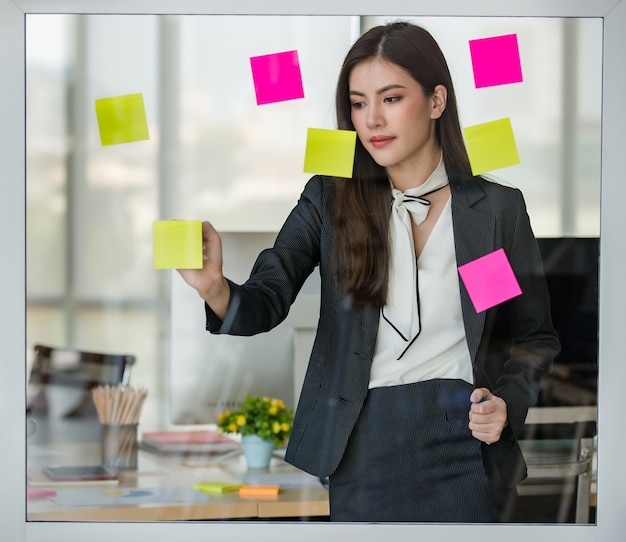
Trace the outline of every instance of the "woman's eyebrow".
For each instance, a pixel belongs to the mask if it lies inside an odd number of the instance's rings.
[[[390,90],[398,89],[402,89],[406,88],[402,85],[398,84],[391,84],[380,88],[380,89],[376,91],[376,94],[381,94]],[[357,90],[350,90],[349,93],[351,95],[361,96],[365,96],[365,94],[364,93]]]

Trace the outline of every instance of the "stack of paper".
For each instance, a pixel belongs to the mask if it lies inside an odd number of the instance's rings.
[[[239,449],[240,443],[233,438],[223,435],[216,430],[205,430],[173,431],[149,432],[142,433],[141,447],[147,450],[162,453],[194,454],[223,453]]]

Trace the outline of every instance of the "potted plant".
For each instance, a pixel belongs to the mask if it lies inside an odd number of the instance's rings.
[[[291,433],[293,417],[293,409],[287,409],[282,399],[254,396],[246,396],[239,409],[235,411],[225,410],[218,415],[218,430],[223,433],[239,433],[242,437],[242,445],[248,468],[263,469],[268,468],[272,453],[275,447],[282,445]]]

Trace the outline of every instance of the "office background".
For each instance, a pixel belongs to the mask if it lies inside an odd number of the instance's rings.
[[[618,343],[617,307],[624,302],[618,272],[623,262],[618,254],[620,245],[617,235],[622,218],[618,202],[624,198],[617,181],[619,149],[624,147],[620,128],[624,121],[623,114],[618,106],[621,100],[615,89],[623,88],[622,76],[611,69],[623,55],[623,42],[617,29],[623,28],[624,10],[620,2],[600,2],[589,8],[581,3],[573,3],[566,7],[560,2],[543,2],[541,9],[550,14],[575,14],[605,17],[607,71],[605,75],[604,101],[606,109],[612,114],[604,117],[604,134],[609,136],[604,142],[604,154],[603,169],[606,181],[603,192],[603,245],[607,250],[603,257],[604,268],[603,275],[605,288],[614,288],[610,296],[606,293],[602,298],[602,339],[601,350],[608,355],[605,367],[612,367],[611,376],[617,379],[623,374],[623,368],[614,361],[621,350]],[[20,146],[22,132],[19,106],[23,92],[20,74],[23,69],[19,47],[13,48],[22,34],[19,28],[20,11],[42,11],[41,7],[29,2],[17,2],[7,7],[7,3],[3,3],[2,38],[10,46],[2,49],[2,64],[11,81],[4,90],[6,98],[2,105],[3,115],[16,130],[4,128],[2,141],[3,161],[7,167],[7,176],[21,178],[23,171]],[[19,188],[7,183],[3,188],[4,242],[17,257],[18,262],[14,270],[8,267],[3,274],[6,282],[2,292],[8,309],[3,316],[3,329],[8,330],[7,339],[11,346],[9,353],[20,360],[23,347],[21,339],[23,292],[19,256],[22,252],[19,228],[12,230],[13,226],[20,223],[22,194]],[[610,529],[621,522],[616,513],[618,508],[607,500],[607,513],[599,524],[600,529],[586,530],[590,536],[609,540]],[[619,435],[607,434],[607,443],[617,445],[604,447],[603,459],[616,475],[619,471],[618,453],[620,441]],[[618,412],[618,403],[613,399],[617,395],[606,393],[605,428],[618,427],[617,420],[612,412]],[[613,497],[617,503],[617,482],[611,482],[607,476],[605,488],[607,497]],[[3,398],[3,406],[8,406],[20,393],[8,389]],[[29,540],[43,539],[41,528],[28,529]],[[601,384],[601,391],[616,391],[616,382],[611,383],[606,378]],[[585,540],[579,529],[567,530],[571,540]],[[493,3],[481,2],[478,8],[498,11]],[[428,533],[454,532],[453,529],[426,529],[419,530]],[[19,382],[19,372],[8,369],[6,374]],[[479,531],[470,529],[464,531],[466,539]],[[115,525],[102,531],[121,532]],[[3,500],[5,510],[16,509]],[[540,8],[534,5],[528,8],[527,14]],[[396,531],[405,534],[413,531],[409,528]],[[8,480],[16,479],[7,469]],[[516,9],[515,13],[525,14],[525,9]],[[464,11],[456,4],[456,12]],[[23,447],[17,444],[17,454]],[[533,533],[546,531],[532,529]],[[74,532],[82,531],[79,525]],[[18,244],[13,240],[16,233]],[[134,531],[132,527],[125,532]],[[9,338],[14,335],[13,343]],[[230,532],[242,532],[236,529]]]
[[[244,281],[256,254],[270,244],[310,175],[302,172],[307,127],[334,128],[334,86],[343,56],[360,31],[394,17],[242,17],[29,15],[26,20],[27,164],[27,351],[39,343],[137,355],[132,380],[151,389],[141,425],[148,430],[174,423],[208,423],[215,418],[200,403],[228,399],[224,379],[240,399],[244,389],[265,395],[278,395],[295,404],[292,328],[314,329],[317,319],[315,302],[308,317],[285,323],[271,336],[248,339],[204,337],[202,307],[193,292],[177,288],[172,272],[152,269],[152,221],[158,219],[209,219],[224,236],[226,275]],[[430,18],[413,18],[432,32],[443,49],[453,74],[464,127],[509,116],[522,163],[491,173],[500,181],[522,189],[537,237],[594,237],[600,234],[600,201],[602,28],[600,19],[530,18]],[[248,57],[297,49],[303,75],[304,99],[256,106]],[[480,90],[474,86],[468,40],[505,34],[517,34],[524,81]],[[151,136],[148,140],[113,146],[101,146],[94,104],[98,98],[142,92]],[[315,296],[317,283],[313,276],[302,295]]]

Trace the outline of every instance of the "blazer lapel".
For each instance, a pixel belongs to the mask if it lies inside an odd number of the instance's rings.
[[[470,177],[465,178],[450,178],[450,185],[452,196],[452,217],[457,266],[470,262],[495,250],[495,217],[481,209],[479,203],[485,196],[484,190]],[[468,346],[472,361],[474,362],[484,328],[486,312],[477,313],[462,281],[459,276],[462,311]]]

